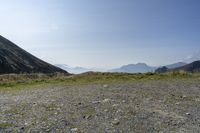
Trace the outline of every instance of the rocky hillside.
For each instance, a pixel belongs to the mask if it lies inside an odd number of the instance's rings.
[[[0,37],[0,74],[19,73],[54,73],[58,72],[61,73],[66,73],[67,75],[67,72],[59,68],[45,62],[32,55],[19,47],[10,41],[5,38],[1,36]]]
[[[187,64],[183,66],[171,69],[167,67],[163,66],[165,67],[158,68],[155,72],[161,73],[168,72],[174,72],[181,71],[194,73],[195,72],[200,72],[200,61],[196,61],[194,62],[193,62],[189,64]]]
[[[200,61],[197,61],[193,62],[184,66],[173,69],[171,70],[176,71],[180,71],[193,72],[200,72]]]

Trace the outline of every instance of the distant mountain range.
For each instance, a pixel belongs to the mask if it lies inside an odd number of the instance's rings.
[[[118,72],[133,73],[142,73],[149,72],[153,72],[158,68],[156,67],[148,66],[147,64],[143,63],[138,63],[136,64],[130,64],[122,66],[122,67],[110,70],[108,71],[113,72]]]
[[[121,67],[116,69],[110,70],[110,72],[118,72],[133,73],[140,73],[153,72],[157,69],[160,68],[155,66],[150,66],[144,63],[136,63],[138,64],[133,64],[125,65]],[[179,63],[169,64],[171,65],[166,65],[166,67],[171,69],[174,68],[180,67],[186,65],[186,63],[182,62],[177,62]]]
[[[140,63],[136,64],[133,64],[125,65],[119,68],[110,70],[107,70],[95,68],[91,68],[75,67],[71,67],[67,65],[63,64],[56,64],[56,66],[65,70],[69,72],[70,73],[78,74],[90,71],[106,72],[122,72],[131,73],[135,73],[142,72],[140,73],[151,72],[149,71],[153,72],[156,68],[157,70],[157,67],[153,67],[149,66],[144,63]]]
[[[67,72],[61,69],[43,61],[32,55],[19,47],[7,39],[1,36],[0,37],[0,74],[19,73],[55,73],[59,72],[60,73],[64,73],[68,74]]]
[[[56,64],[55,66],[59,67],[60,68],[69,72],[69,73],[78,74],[90,71],[93,71],[93,69],[91,69],[80,67],[72,67],[65,64]]]
[[[89,68],[77,67],[73,67],[63,64],[56,64],[56,66],[61,68],[71,73],[78,74],[90,71],[108,72],[116,72],[133,73],[140,73],[153,72],[157,69],[160,67],[158,67],[150,66],[144,63],[138,63],[136,64],[131,64],[125,65],[119,68],[108,70],[104,70],[96,68]],[[182,62],[177,62],[179,63],[169,64],[171,65],[166,65],[166,67],[171,69],[174,68],[180,67],[186,65],[186,63]]]
[[[70,73],[75,74],[79,74],[91,71],[96,72],[106,72],[106,70],[105,69],[97,68],[90,68],[78,67],[74,67],[64,64],[55,64],[55,66],[56,66],[64,70],[65,70]]]

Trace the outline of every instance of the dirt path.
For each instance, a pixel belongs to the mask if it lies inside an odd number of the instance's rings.
[[[15,92],[5,93],[1,92],[0,97],[0,132],[29,132],[33,133],[42,132],[79,132],[86,133],[88,132],[93,133],[97,132],[108,133],[136,132],[167,133],[171,132],[174,133],[189,133],[200,132],[200,86],[199,82],[191,81],[178,80],[174,81],[157,81],[135,82],[104,84],[93,84],[78,86],[54,86],[41,88],[25,89]]]

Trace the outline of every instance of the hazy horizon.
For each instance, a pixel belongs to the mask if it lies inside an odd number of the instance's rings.
[[[1,35],[7,38],[32,54],[52,64],[66,64],[70,66],[77,66],[89,68],[102,68],[106,69],[115,68],[128,64],[145,63],[152,66],[157,66],[166,65],[182,61],[187,62],[200,59],[200,36],[200,15],[199,13],[200,1],[198,0],[127,0],[123,1],[119,0],[83,0],[74,1],[70,0],[26,0],[16,1],[9,0],[2,1],[0,6],[1,18],[0,27]]]

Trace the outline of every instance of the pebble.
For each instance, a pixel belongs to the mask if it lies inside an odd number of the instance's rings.
[[[123,111],[119,109],[115,112],[117,113],[121,113]]]
[[[87,115],[82,117],[85,119],[90,119],[91,117],[91,115]]]
[[[176,103],[175,104],[175,105],[179,105],[181,103],[178,102]]]
[[[108,109],[105,109],[104,112],[108,112]]]
[[[114,119],[112,122],[113,125],[119,125],[120,123],[121,122],[117,119]]]
[[[118,104],[113,104],[112,107],[116,107],[120,105]]]
[[[105,88],[107,88],[109,86],[105,84],[105,85],[102,86]]]
[[[96,104],[100,103],[100,101],[93,101],[92,104]]]
[[[200,98],[198,98],[194,100],[197,102],[200,102]]]
[[[78,130],[78,128],[73,128],[72,127],[71,132],[77,132]]]
[[[180,98],[184,98],[183,99],[187,97],[186,95],[182,95],[184,96],[180,96]]]
[[[192,115],[190,113],[186,113],[186,115]]]
[[[104,103],[110,101],[110,99],[104,99],[103,101]]]

